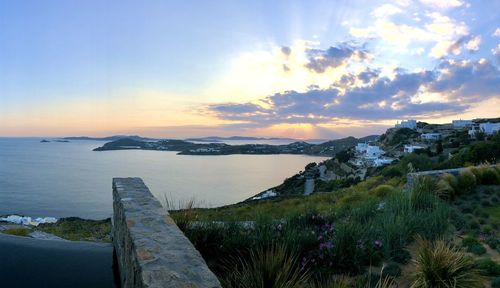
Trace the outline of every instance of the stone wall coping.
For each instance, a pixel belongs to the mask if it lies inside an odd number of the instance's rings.
[[[152,194],[140,178],[113,178],[113,205],[114,209],[113,222],[113,241],[118,260],[122,287],[217,287],[222,287],[215,275],[210,271],[202,257],[185,235],[181,231],[170,216],[168,212]]]

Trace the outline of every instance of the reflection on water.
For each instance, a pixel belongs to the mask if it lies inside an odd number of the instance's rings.
[[[178,155],[174,152],[146,151],[137,150],[94,152],[93,148],[101,146],[104,142],[92,141],[81,141],[40,143],[41,139],[29,138],[0,138],[0,215],[18,213],[30,216],[51,216],[56,217],[77,216],[89,218],[100,218],[109,217],[112,211],[111,188],[111,177],[140,176],[158,198],[168,197],[175,201],[185,201],[193,198],[203,206],[214,206],[235,203],[282,182],[286,178],[303,169],[306,164],[322,160],[326,158],[297,155],[249,155],[203,156]]]

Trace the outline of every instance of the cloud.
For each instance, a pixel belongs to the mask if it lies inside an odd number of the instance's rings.
[[[500,37],[500,28],[496,28],[496,29],[492,35],[492,36],[496,37]]]
[[[499,43],[496,47],[491,49],[492,54],[496,57],[497,63],[500,64],[500,45]]]
[[[374,17],[379,18],[385,18],[393,15],[398,14],[403,12],[403,10],[398,7],[391,4],[385,4],[383,5],[378,7],[371,13]]]
[[[332,84],[329,89],[314,89],[304,92],[289,91],[275,94],[260,100],[265,106],[249,103],[244,104],[226,103],[221,106],[210,106],[209,108],[217,117],[225,120],[242,121],[243,125],[266,126],[284,123],[309,123],[313,124],[334,123],[340,119],[369,120],[386,120],[410,117],[439,117],[457,114],[465,111],[477,102],[499,96],[500,74],[497,67],[483,59],[478,61],[443,61],[436,69],[417,72],[406,72],[402,69],[397,69],[395,76],[391,78],[381,76],[377,71],[366,70],[357,74],[345,75],[342,80]],[[423,100],[426,94],[432,95],[431,99]]]
[[[443,9],[447,9],[459,7],[463,5],[464,3],[463,1],[457,0],[420,0],[420,2],[426,5],[434,8]]]
[[[311,49],[307,50],[308,57],[309,61],[305,66],[310,69],[318,73],[323,73],[329,68],[334,68],[339,66],[344,65],[350,60],[361,61],[365,60],[369,58],[368,53],[364,49],[350,45],[345,42],[337,47],[332,46],[326,50],[316,49]]]
[[[481,42],[481,38],[480,36],[476,36],[469,40],[465,45],[466,49],[468,49],[470,51],[477,51],[479,50],[479,46]]]
[[[458,55],[461,51],[460,47],[454,47],[459,40],[469,35],[469,27],[463,22],[459,22],[451,18],[436,11],[432,12],[426,12],[423,19],[419,17],[417,22],[413,17],[399,17],[396,22],[387,17],[399,13],[400,8],[389,4],[385,4],[374,10],[371,15],[375,17],[373,24],[366,27],[349,27],[349,33],[356,38],[363,38],[369,40],[380,40],[384,41],[378,44],[383,48],[388,46],[398,53],[422,54],[422,46],[419,50],[410,47],[417,43],[431,46],[430,56],[439,59],[451,53]],[[411,13],[407,10],[407,14],[414,15],[419,13]]]

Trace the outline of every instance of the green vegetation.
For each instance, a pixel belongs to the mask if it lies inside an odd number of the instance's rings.
[[[409,172],[470,166],[500,159],[500,136],[470,142],[460,131],[452,142],[448,139],[425,153],[404,155],[397,163],[369,171],[370,178],[360,182],[356,179],[326,181],[316,180],[314,194],[302,197],[304,181],[303,172],[286,179],[283,184],[274,188],[281,196],[258,201],[250,201],[212,209],[195,208],[191,205],[171,213],[173,218],[203,256],[209,266],[227,287],[282,287],[279,283],[272,284],[271,279],[281,279],[280,283],[288,282],[289,287],[428,287],[483,287],[483,276],[494,286],[499,285],[498,274],[500,215],[500,166],[491,167],[487,165],[462,170],[459,175],[445,174],[438,177],[421,177],[413,180],[413,187],[406,187],[406,176]],[[407,139],[418,135],[400,128],[389,136],[382,137],[381,141],[387,145],[399,145]],[[336,156],[341,164],[351,157],[352,150],[344,150]],[[338,162],[331,160],[321,164],[334,171]],[[314,174],[316,164],[312,163],[305,170]],[[443,149],[452,149],[451,157],[441,153]],[[282,267],[285,276],[277,276],[277,267]],[[251,279],[238,284],[236,279]],[[294,270],[295,279],[288,274]],[[249,285],[257,282],[263,285]]]
[[[249,257],[245,258],[238,258],[229,263],[226,268],[228,272],[222,280],[223,287],[254,288],[274,287],[279,288],[297,288],[304,287],[308,281],[309,275],[305,270],[299,268],[297,255],[293,254],[284,245],[272,245],[267,248],[260,248],[254,251],[251,251]]]
[[[462,240],[462,246],[466,248],[468,253],[469,252],[470,252],[477,255],[482,255],[486,253],[486,249],[484,247],[477,238],[476,238],[472,236],[468,236]]]
[[[476,267],[481,271],[483,275],[488,276],[500,276],[500,264],[496,263],[496,262],[489,258],[484,258],[486,259],[481,259],[477,261],[476,262]]]
[[[111,233],[111,221],[109,218],[104,220],[88,220],[75,217],[61,218],[57,223],[49,224],[40,224],[37,228],[37,230],[55,235],[68,240],[79,241],[94,241],[111,242],[110,231]]]
[[[476,269],[473,259],[468,256],[463,252],[456,248],[449,246],[445,241],[441,240],[432,243],[419,237],[418,242],[419,246],[418,255],[414,263],[415,267],[414,280],[412,287],[419,288],[440,288],[438,287],[449,288],[453,287],[460,288],[482,288],[484,281],[480,274],[480,271]]]
[[[12,229],[7,229],[0,232],[11,235],[27,237],[29,235],[30,231],[29,229],[25,228],[10,228]]]
[[[172,212],[172,216],[205,259],[210,268],[224,281],[234,282],[235,277],[263,277],[272,263],[264,264],[257,255],[265,255],[264,251],[274,251],[276,243],[281,243],[297,269],[307,275],[306,287],[328,287],[332,283],[339,283],[339,287],[374,287],[378,285],[393,285],[400,281],[416,287],[444,287],[457,280],[457,287],[477,287],[462,279],[461,274],[478,281],[479,269],[487,277],[493,277],[495,266],[490,261],[474,261],[475,255],[492,257],[485,247],[498,248],[499,207],[498,203],[500,182],[487,175],[497,173],[497,167],[482,167],[465,170],[457,176],[445,174],[438,178],[421,177],[416,179],[409,192],[403,192],[405,178],[396,176],[389,177],[383,173],[351,186],[338,189],[334,192],[316,193],[309,196],[289,196],[210,209],[189,208]],[[415,155],[405,159],[406,167],[399,163],[389,168],[406,173],[411,166],[428,167],[427,156]],[[418,242],[420,249],[418,253],[414,251],[414,238],[423,237]],[[371,273],[371,268],[381,266],[380,273]],[[449,261],[455,261],[450,271],[445,269]],[[432,286],[435,279],[441,279],[443,284]],[[457,235],[467,235],[459,242]],[[408,280],[411,273],[418,276]],[[233,284],[227,287],[240,287]]]

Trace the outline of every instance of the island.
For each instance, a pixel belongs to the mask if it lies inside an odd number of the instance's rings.
[[[156,141],[143,141],[130,138],[126,138],[120,139],[106,143],[102,146],[94,149],[94,151],[125,150],[136,149],[143,150],[174,151],[181,155],[221,155],[244,154],[264,155],[271,154],[299,154],[321,156],[333,156],[337,153],[353,147],[360,143],[364,143],[372,141],[377,138],[376,134],[362,138],[348,137],[329,141],[319,144],[313,144],[302,141],[298,141],[284,145],[256,144],[251,144],[231,145],[223,143],[194,143],[189,141],[172,139],[168,139]]]

